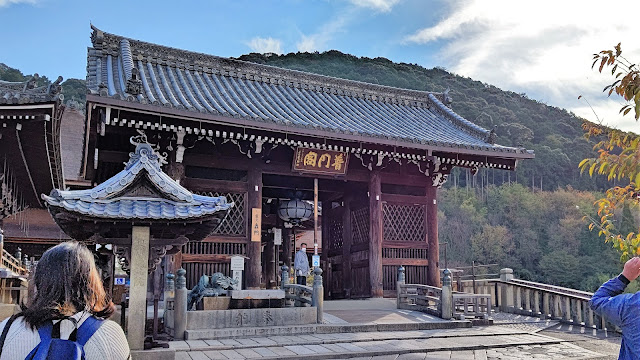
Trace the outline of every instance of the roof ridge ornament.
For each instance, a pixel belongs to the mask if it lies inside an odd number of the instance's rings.
[[[129,169],[139,161],[139,160],[144,163],[150,161],[158,171],[162,167],[160,166],[167,164],[167,159],[168,155],[166,152],[161,154],[159,151],[159,146],[156,146],[156,149],[149,143],[146,135],[142,130],[138,130],[139,135],[133,136],[130,139],[130,143],[136,147],[135,151],[129,154],[130,158],[126,165],[125,169]]]

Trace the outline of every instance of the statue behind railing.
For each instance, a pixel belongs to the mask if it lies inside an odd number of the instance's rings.
[[[232,289],[238,285],[238,280],[226,276],[219,272],[213,274],[210,279],[208,275],[202,275],[197,284],[188,294],[188,310],[195,310],[195,306],[205,297],[215,297],[223,295],[227,295],[227,290]]]

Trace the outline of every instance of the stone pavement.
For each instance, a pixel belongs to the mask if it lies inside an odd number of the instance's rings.
[[[187,360],[232,359],[345,359],[350,358],[373,359],[557,359],[565,358],[580,359],[594,359],[603,358],[603,354],[574,345],[568,341],[537,333],[533,333],[505,326],[474,327],[473,328],[384,332],[367,332],[263,337],[211,340],[178,341],[170,343],[170,347],[176,350],[176,359]]]
[[[405,323],[424,323],[445,322],[447,321],[422,312],[407,310],[401,310],[397,309],[396,300],[387,298],[370,298],[372,299],[352,300],[333,300],[324,302],[324,324],[382,324]]]

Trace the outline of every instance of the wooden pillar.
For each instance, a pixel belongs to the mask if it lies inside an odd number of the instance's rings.
[[[247,257],[249,258],[246,265],[245,276],[246,285],[248,289],[259,289],[261,282],[261,241],[252,241],[252,224],[253,218],[252,213],[253,209],[258,209],[262,210],[262,174],[260,170],[253,167],[248,172],[248,204],[249,222],[248,226],[249,230],[249,241],[247,247]]]
[[[437,216],[437,188],[428,183],[426,191],[427,203],[426,209],[427,215],[427,223],[428,257],[427,285],[440,287],[439,256],[438,231]]]
[[[265,271],[265,281],[267,289],[274,289],[276,285],[275,276],[276,276],[275,265],[275,245],[273,239],[269,239],[265,245],[264,251]]]
[[[343,230],[342,265],[342,287],[344,290],[344,294],[345,298],[350,298],[352,286],[351,277],[351,252],[352,238],[351,215],[351,204],[352,196],[350,193],[346,193],[343,202],[343,214],[342,214]]]
[[[369,270],[371,290],[371,297],[383,297],[383,279],[382,256],[383,225],[382,206],[381,181],[381,175],[379,171],[372,171],[369,183],[370,224],[370,229],[369,266]]]

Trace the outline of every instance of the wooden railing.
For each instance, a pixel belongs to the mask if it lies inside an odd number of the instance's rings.
[[[590,308],[588,303],[593,293],[546,284],[526,281],[513,278],[513,269],[502,269],[500,280],[488,280],[494,284],[496,291],[499,295],[499,311],[537,317],[544,319],[552,319],[578,326],[584,326],[590,328],[617,330],[615,326],[608,323],[606,319],[595,314]]]
[[[4,249],[2,249],[2,266],[12,272],[18,275],[27,275],[27,268],[23,267],[20,261],[10,254]]]

